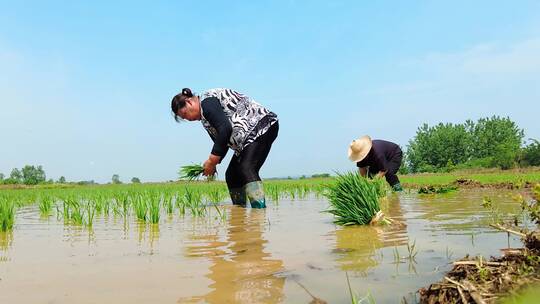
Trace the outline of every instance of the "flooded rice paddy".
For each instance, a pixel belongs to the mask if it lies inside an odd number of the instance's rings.
[[[305,289],[316,297],[331,303],[351,303],[346,276],[348,272],[352,289],[360,298],[370,293],[377,303],[399,303],[404,299],[414,304],[416,290],[442,278],[452,261],[465,255],[499,255],[500,248],[521,246],[519,240],[488,227],[492,214],[481,206],[483,197],[488,196],[502,213],[520,209],[507,190],[462,190],[446,195],[422,195],[407,193],[390,195],[384,205],[386,213],[404,224],[384,227],[342,227],[334,225],[330,214],[321,212],[328,208],[327,200],[311,196],[307,199],[281,200],[277,203],[270,202],[267,210],[245,209],[224,203],[225,215],[211,214],[203,218],[163,214],[159,224],[139,223],[135,217],[98,217],[91,228],[66,224],[54,215],[42,217],[37,206],[22,207],[17,211],[15,228],[10,232],[0,232],[0,303],[289,303],[308,303],[313,300]]]

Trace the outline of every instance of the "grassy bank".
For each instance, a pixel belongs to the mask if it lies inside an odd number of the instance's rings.
[[[402,175],[399,176],[403,185],[407,187],[417,187],[429,185],[442,185],[454,183],[457,179],[466,180],[470,180],[483,185],[492,185],[511,184],[517,187],[523,187],[528,183],[532,184],[536,183],[540,183],[540,168],[530,168],[532,169],[510,170],[485,170],[463,171],[459,171],[447,173],[429,173]]]
[[[402,184],[407,187],[416,187],[432,185],[444,185],[453,183],[457,180],[470,180],[483,185],[512,184],[517,187],[521,187],[528,183],[531,184],[540,183],[540,167],[532,167],[534,168],[508,170],[490,169],[457,171],[446,173],[423,173],[417,174],[399,175]],[[113,185],[109,184],[99,185],[53,184],[47,184],[30,186],[24,185],[0,185],[0,191],[21,190],[58,190],[56,191],[75,189],[79,190],[108,189],[124,190],[142,188],[152,188],[156,189],[173,187],[183,187],[189,185],[199,187],[203,187],[211,185],[225,187],[224,181],[216,181],[209,183],[202,181],[191,182],[183,181],[179,182],[173,182],[134,184],[127,184]],[[296,188],[315,189],[319,191],[334,182],[334,177],[328,178],[286,179],[268,179],[264,181],[268,188],[278,188],[285,189]]]

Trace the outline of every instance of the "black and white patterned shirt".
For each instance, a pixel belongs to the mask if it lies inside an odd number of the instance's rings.
[[[236,155],[239,155],[244,148],[268,131],[273,124],[278,121],[277,115],[264,107],[248,96],[230,89],[220,88],[216,88],[202,92],[199,96],[201,103],[201,123],[215,142],[218,137],[218,131],[214,125],[207,119],[214,113],[205,113],[205,108],[208,112],[211,108],[203,105],[217,98],[223,112],[229,121],[232,128],[231,134],[227,144],[230,148],[234,150]]]

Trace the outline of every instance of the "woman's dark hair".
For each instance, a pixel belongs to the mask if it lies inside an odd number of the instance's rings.
[[[188,98],[193,97],[193,94],[190,88],[183,88],[181,92],[181,93],[178,94],[174,96],[171,102],[171,110],[175,120],[179,123],[182,119],[177,115],[178,110],[183,108],[185,106],[187,97]]]

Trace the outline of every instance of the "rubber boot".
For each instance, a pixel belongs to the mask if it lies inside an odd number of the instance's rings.
[[[255,181],[253,182],[247,183],[244,187],[252,208],[266,208],[264,191],[262,181]]]
[[[244,188],[232,188],[234,189],[229,189],[229,192],[233,205],[237,205],[239,206],[246,207],[246,192]]]
[[[392,190],[395,192],[399,192],[403,191],[403,189],[400,183],[399,182],[397,183],[392,186]]]

